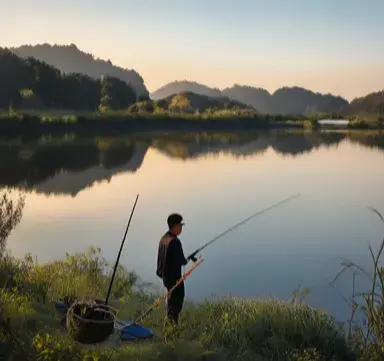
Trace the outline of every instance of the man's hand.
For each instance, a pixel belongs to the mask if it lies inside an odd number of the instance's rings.
[[[191,254],[188,259],[188,260],[192,260],[195,264],[197,261],[197,260],[195,256],[197,253],[196,251],[195,253]]]
[[[194,255],[191,255],[190,258],[195,264],[197,261],[197,260]]]

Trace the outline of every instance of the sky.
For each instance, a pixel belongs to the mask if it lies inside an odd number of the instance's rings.
[[[195,81],[214,87],[222,88],[238,84],[262,87],[272,92],[282,86],[302,86],[315,91],[343,96],[349,100],[384,88],[384,47],[382,41],[384,30],[384,0],[192,0],[103,0],[0,0],[0,46],[6,47],[40,43],[61,44],[75,44],[82,50],[104,59],[109,59],[116,65],[138,71],[150,92],[173,80],[188,80]]]

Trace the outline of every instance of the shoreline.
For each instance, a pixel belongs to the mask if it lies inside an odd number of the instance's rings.
[[[382,129],[378,122],[368,122],[362,121],[337,124],[320,124],[316,118],[260,115],[205,116],[182,114],[122,114],[118,113],[91,115],[76,115],[46,116],[42,113],[38,115],[27,113],[0,114],[0,135],[39,134],[62,134],[71,132],[81,134],[93,135],[98,133],[109,134],[128,134],[138,132],[142,133],[157,132],[192,132],[205,131],[209,132],[220,131],[236,131],[279,130],[336,130],[340,131],[351,130],[378,130]]]

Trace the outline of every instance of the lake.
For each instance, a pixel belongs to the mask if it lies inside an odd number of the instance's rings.
[[[60,138],[0,140],[0,186],[27,192],[23,220],[8,240],[8,247],[14,256],[21,257],[30,252],[41,261],[63,258],[66,252],[81,252],[92,246],[100,246],[104,255],[111,263],[115,260],[136,194],[140,196],[120,262],[129,269],[135,270],[143,280],[162,286],[155,274],[158,241],[166,229],[166,217],[173,212],[182,213],[186,224],[181,237],[186,254],[248,216],[299,192],[300,197],[255,218],[225,236],[203,251],[204,261],[186,282],[187,298],[197,300],[215,296],[233,295],[243,297],[272,295],[284,299],[291,297],[292,291],[300,285],[311,289],[308,299],[312,305],[327,310],[343,321],[350,312],[342,298],[351,296],[352,276],[347,274],[332,287],[328,284],[341,268],[341,257],[350,259],[365,267],[370,267],[368,244],[377,249],[383,237],[383,226],[376,215],[366,207],[371,206],[384,213],[384,135],[369,133],[276,131],[265,133],[213,133],[136,135],[111,138],[78,138],[72,135]],[[367,286],[367,281],[360,277],[357,281],[359,288]]]

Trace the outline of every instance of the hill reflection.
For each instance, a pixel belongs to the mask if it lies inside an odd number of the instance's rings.
[[[116,174],[128,172],[136,172],[141,166],[149,148],[154,148],[168,157],[187,160],[222,153],[236,157],[245,157],[262,153],[271,148],[280,155],[297,156],[318,148],[336,146],[342,141],[346,139],[368,147],[373,147],[384,150],[384,134],[313,132],[306,133],[294,132],[270,132],[268,133],[198,133],[186,134],[146,135],[118,138],[106,138],[67,140],[33,141],[26,142],[8,141],[0,143],[0,186],[13,187],[26,190],[32,190],[48,194],[66,194],[74,196],[82,190],[102,181],[108,181]]]

